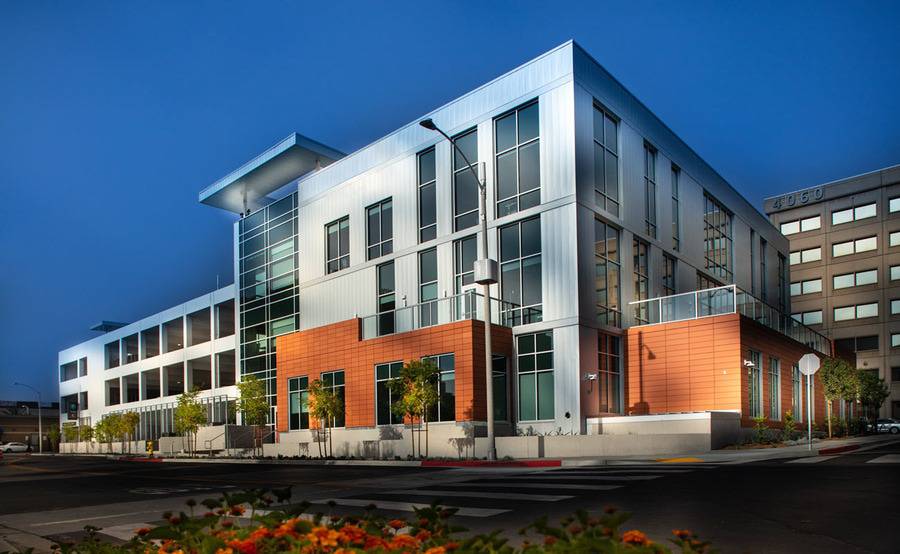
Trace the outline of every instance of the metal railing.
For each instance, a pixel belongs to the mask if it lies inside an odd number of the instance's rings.
[[[630,302],[634,306],[636,318],[644,325],[673,322],[734,313],[738,313],[826,355],[831,355],[831,343],[828,338],[775,308],[765,303],[734,285],[727,285],[702,290]]]
[[[484,320],[482,295],[474,291],[468,291],[463,293],[375,314],[362,318],[362,340],[424,328],[436,325],[471,319]],[[491,297],[490,301],[491,323],[511,328],[515,323],[515,309],[518,305]]]

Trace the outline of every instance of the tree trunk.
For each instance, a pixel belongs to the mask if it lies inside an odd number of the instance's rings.
[[[831,415],[832,409],[832,401],[826,399],[826,413],[828,428],[828,432],[829,438],[832,438],[832,419]]]
[[[429,454],[429,429],[427,417],[427,412],[423,416],[425,423],[425,458],[428,458]]]

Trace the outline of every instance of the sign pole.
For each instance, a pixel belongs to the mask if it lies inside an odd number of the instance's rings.
[[[808,451],[811,451],[811,438],[812,412],[811,405],[812,407],[811,387],[811,383],[812,375],[807,375],[807,412],[808,434]]]

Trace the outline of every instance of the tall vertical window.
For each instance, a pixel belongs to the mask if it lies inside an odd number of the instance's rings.
[[[759,263],[760,267],[760,288],[761,300],[768,303],[767,296],[767,240],[760,238],[760,259]]]
[[[676,259],[668,254],[664,254],[663,258],[662,291],[664,296],[674,295],[676,291],[676,284],[675,280],[676,270]]]
[[[437,250],[433,248],[419,253],[418,267],[419,287],[419,296],[420,310],[419,317],[421,326],[428,326],[438,324],[437,302],[433,302],[438,299]]]
[[[437,229],[436,220],[436,172],[435,149],[431,148],[417,155],[418,175],[419,238],[419,242],[426,242],[435,238]]]
[[[479,191],[479,184],[466,162],[472,163],[472,170],[478,171],[477,131],[474,129],[465,133],[455,136],[453,140],[458,148],[465,155],[465,159],[457,149],[453,147],[453,194],[454,216],[454,230],[457,231],[477,225],[478,221]]]
[[[325,226],[326,238],[326,273],[330,274],[349,267],[349,215]]]
[[[598,361],[600,404],[600,413],[622,413],[623,409],[622,402],[622,383],[621,379],[622,367],[621,337],[599,333],[598,338]]]
[[[636,238],[633,241],[633,269],[634,301],[645,300],[649,298],[649,266],[648,258],[649,252],[649,245],[643,241]],[[637,325],[649,323],[649,314],[647,302],[642,302],[634,305],[634,314],[635,320]]]
[[[376,387],[375,391],[376,413],[376,425],[382,425],[399,424],[403,422],[403,417],[397,414],[391,409],[394,402],[393,393],[390,387],[391,380],[399,377],[403,364],[402,362],[393,362],[389,363],[379,364],[375,366]]]
[[[393,251],[392,246],[392,200],[389,198],[369,207],[366,209],[367,225],[367,259],[370,260],[389,254]]]
[[[778,305],[782,313],[788,313],[787,269],[787,265],[785,256],[778,252]]]
[[[720,203],[709,194],[704,192],[705,209],[704,214],[705,242],[705,253],[706,269],[716,277],[729,282],[733,281],[732,236],[732,214]]]
[[[680,248],[680,210],[679,203],[680,169],[676,166],[672,164],[671,171],[671,183],[672,205],[672,227],[673,249],[677,252]]]
[[[431,356],[423,357],[422,361],[430,361],[439,369],[438,384],[437,382],[439,396],[438,403],[429,407],[429,412],[426,417],[428,421],[455,421],[455,359],[454,354],[443,354]]]
[[[645,193],[645,233],[652,238],[657,238],[656,201],[656,164],[657,152],[655,148],[646,142],[644,145],[644,171]]]
[[[497,182],[497,216],[500,217],[538,205],[540,201],[539,111],[538,102],[534,101],[528,105],[517,108],[495,120],[495,147]]]
[[[595,218],[595,273],[597,318],[599,323],[618,327],[621,323],[621,307],[620,286],[621,272],[619,246],[619,230],[612,226]]]
[[[594,104],[593,119],[594,159],[594,178],[595,200],[599,207],[616,216],[619,216],[618,139],[618,119],[599,105]]]
[[[108,369],[118,367],[120,363],[120,345],[118,340],[106,344],[104,347],[105,355],[105,368]]]
[[[289,430],[310,429],[309,422],[308,385],[308,377],[304,377],[292,378],[288,380],[289,414]]]
[[[378,335],[383,335],[390,334],[395,332],[395,311],[396,306],[395,295],[394,262],[388,262],[377,267],[377,303],[379,316],[378,319]]]
[[[500,229],[501,298],[516,305],[507,313],[514,325],[538,322],[542,320],[542,278],[540,217],[534,217],[505,226]]]
[[[340,405],[340,415],[334,418],[332,423],[332,427],[344,427],[346,418],[345,416],[346,412],[345,379],[345,373],[343,369],[338,371],[326,372],[321,374],[320,378],[326,388],[337,394]]]
[[[554,400],[553,341],[552,330],[539,333],[517,336],[518,381],[519,421],[552,420],[555,416]]]
[[[750,417],[758,417],[762,415],[762,356],[758,351],[749,350],[749,359],[751,363],[748,368],[748,375],[749,413]]]
[[[796,421],[803,421],[802,398],[802,386],[801,373],[798,364],[793,364],[792,369],[792,415]]]
[[[477,255],[477,250],[476,235],[454,241],[454,294],[460,294],[464,286],[474,283],[474,265]]]
[[[781,420],[781,401],[780,397],[781,391],[780,359],[769,357],[769,419],[776,421]]]

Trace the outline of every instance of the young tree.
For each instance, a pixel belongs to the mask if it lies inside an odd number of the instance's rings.
[[[111,443],[114,436],[113,421],[115,414],[110,414],[99,421],[95,424],[94,431],[95,436],[98,441],[99,442],[107,444],[107,451],[111,452]]]
[[[130,454],[132,451],[132,445],[136,433],[136,429],[140,422],[140,415],[136,412],[127,412],[122,415],[120,423],[121,425],[121,431],[123,435],[128,437],[128,448]]]
[[[189,454],[194,455],[196,436],[199,426],[207,422],[207,415],[203,405],[198,401],[199,389],[185,392],[178,397],[177,405],[174,411],[174,423],[176,432],[185,436]]]
[[[867,416],[871,415],[873,419],[877,419],[877,415],[882,405],[890,394],[890,389],[883,379],[878,377],[877,372],[869,371],[860,371],[858,377],[858,391],[857,396],[864,409]]]
[[[392,393],[398,398],[391,407],[395,414],[409,418],[411,425],[417,421],[424,422],[425,430],[425,456],[428,457],[428,412],[431,407],[436,405],[439,399],[439,384],[440,370],[436,365],[427,360],[414,360],[407,363],[401,368],[399,376],[389,382]],[[416,453],[415,432],[411,433],[413,453]],[[422,440],[420,435],[417,455],[422,456]]]
[[[83,425],[77,428],[78,440],[83,441],[90,443],[94,436],[94,429],[89,425]]]
[[[69,442],[76,442],[78,439],[79,428],[73,425],[64,425],[62,429],[63,440],[68,443]]]
[[[826,406],[829,438],[833,436],[832,413],[832,405],[835,400],[855,398],[857,390],[857,371],[855,367],[840,358],[825,358],[819,373],[823,384],[823,394],[826,400]]]
[[[263,426],[267,423],[270,407],[266,396],[265,383],[253,375],[244,378],[237,386],[239,393],[237,408],[243,415],[243,424],[254,426],[254,451],[258,455],[261,448],[261,442]]]
[[[309,412],[310,416],[320,421],[321,428],[324,429],[328,442],[325,454],[327,456],[333,456],[333,445],[331,431],[330,429],[333,425],[334,419],[342,415],[344,407],[340,394],[334,388],[326,386],[320,379],[316,379],[310,384],[308,392]],[[321,441],[319,441],[320,455],[321,457]]]

